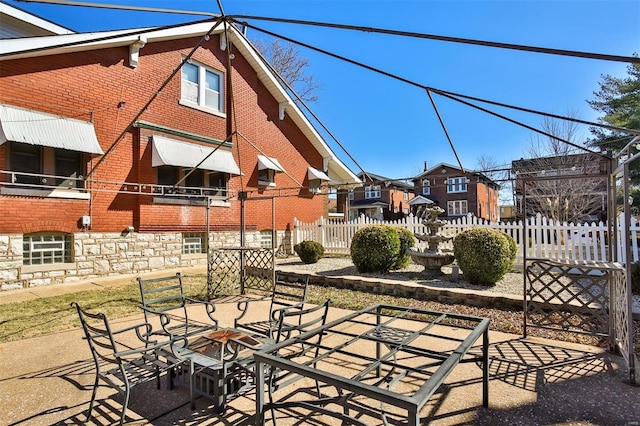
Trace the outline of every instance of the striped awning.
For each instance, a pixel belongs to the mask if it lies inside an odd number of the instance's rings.
[[[231,152],[220,148],[214,151],[214,149],[206,146],[184,142],[160,136],[153,135],[152,167],[162,166],[166,165],[178,167],[192,168],[196,167],[200,169],[238,175],[242,174]]]
[[[258,155],[258,169],[261,170],[268,169],[273,170],[277,172],[285,172],[284,168],[280,164],[276,158],[269,157],[262,155]]]
[[[8,141],[88,153],[100,155],[104,154],[97,139],[93,123],[3,104],[0,104],[0,145]]]
[[[308,179],[311,180],[324,180],[329,181],[331,180],[328,176],[327,174],[320,170],[316,169],[312,167],[308,167]]]

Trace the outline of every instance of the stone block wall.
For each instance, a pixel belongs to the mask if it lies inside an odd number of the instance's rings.
[[[100,277],[122,274],[134,274],[174,268],[207,265],[207,254],[182,254],[182,234],[178,232],[146,233],[132,232],[128,234],[100,232],[87,232],[73,234],[73,262],[41,265],[23,265],[23,241],[22,234],[0,235],[0,290],[7,290],[73,282]],[[210,234],[209,248],[240,247],[240,232],[216,232]],[[245,237],[245,245],[251,247],[260,247],[260,232],[248,232]]]

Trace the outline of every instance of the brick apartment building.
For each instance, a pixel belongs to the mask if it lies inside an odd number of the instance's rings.
[[[0,287],[7,289],[66,282],[116,273],[133,273],[205,263],[209,247],[239,247],[241,218],[248,232],[244,245],[271,246],[273,210],[278,243],[285,241],[294,217],[309,223],[324,215],[327,186],[357,184],[358,178],[337,158],[261,60],[243,34],[234,27],[207,22],[167,28],[50,35],[4,39],[0,48],[0,267]],[[242,212],[239,197],[247,197]]]

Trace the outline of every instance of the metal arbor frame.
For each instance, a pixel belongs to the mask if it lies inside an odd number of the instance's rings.
[[[246,294],[247,289],[253,289],[268,292],[274,287],[275,279],[275,257],[277,234],[275,226],[275,196],[267,197],[258,197],[248,198],[246,192],[239,192],[239,198],[241,205],[240,216],[240,247],[213,249],[208,250],[207,273],[207,295],[210,299],[222,295],[239,294]],[[255,200],[264,200],[271,199],[272,222],[271,226],[272,234],[272,244],[271,248],[246,247],[245,212],[245,202]],[[207,239],[209,239],[209,217],[207,213]]]
[[[607,179],[608,254],[609,262],[577,261],[555,261],[527,257],[528,234],[524,220],[524,239],[525,249],[523,254],[524,306],[524,333],[526,337],[529,328],[555,329],[567,332],[585,334],[608,338],[610,350],[617,350],[622,354],[629,368],[629,382],[635,386],[638,365],[637,356],[634,352],[630,265],[627,260],[623,266],[618,260],[617,242],[621,241],[625,247],[626,259],[631,259],[628,234],[630,213],[628,200],[629,190],[629,163],[634,157],[619,161],[620,165],[614,169],[617,158],[609,158],[607,170],[588,177]],[[622,176],[625,197],[624,232],[618,235],[615,188],[617,176]],[[569,175],[546,178],[523,178],[523,211],[527,212],[527,182],[537,180],[563,180],[584,178],[584,176]]]

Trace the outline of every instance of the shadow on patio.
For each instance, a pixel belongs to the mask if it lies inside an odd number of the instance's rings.
[[[640,388],[627,385],[628,376],[622,358],[599,348],[531,338],[525,339],[505,333],[490,332],[489,371],[489,408],[482,408],[482,370],[476,363],[459,364],[422,410],[422,424],[454,425],[461,424],[492,425],[540,425],[564,423],[583,424],[634,425],[640,418]],[[68,331],[0,345],[0,404],[3,408],[0,423],[15,426],[51,424],[70,425],[86,424],[86,414],[94,377],[93,364],[80,328]],[[181,388],[167,390],[166,381],[162,379],[162,389],[157,391],[153,382],[135,388],[132,393],[127,420],[136,424],[171,425],[241,425],[252,424],[255,410],[255,394],[252,390],[231,400],[224,416],[215,414],[208,399],[201,397],[196,400],[196,410],[190,410],[188,390]],[[102,425],[111,424],[118,419],[123,399],[109,388],[100,386],[91,424]],[[337,419],[298,408],[284,408],[275,413],[279,425],[303,424],[328,425],[341,424]],[[367,425],[384,424],[376,412],[380,404],[356,397],[349,408]],[[275,393],[276,398],[299,398],[305,393],[314,393],[315,383],[304,380],[282,388]],[[217,311],[222,327],[232,325],[236,303],[221,303]],[[391,424],[398,424],[402,419],[391,411],[386,420]],[[346,311],[331,308],[330,320],[344,315]],[[140,320],[141,315],[117,321],[122,325]],[[478,341],[472,350],[476,355],[482,348]],[[268,302],[260,302],[262,309],[268,309]]]

